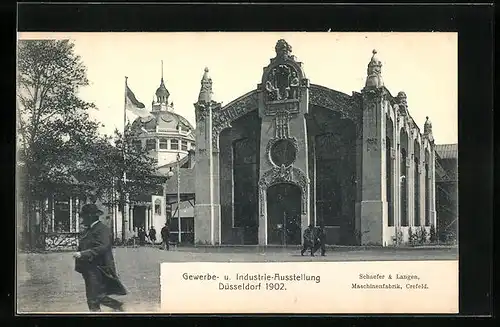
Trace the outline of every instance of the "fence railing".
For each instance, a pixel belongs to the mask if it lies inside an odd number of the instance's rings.
[[[50,232],[46,233],[43,233],[40,235],[39,244],[47,251],[73,250],[77,250],[78,246],[79,233],[71,232]]]

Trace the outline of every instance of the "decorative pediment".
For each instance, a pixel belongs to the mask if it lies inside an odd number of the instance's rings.
[[[266,93],[266,102],[275,101],[281,101],[293,99],[299,99],[299,87],[301,86],[299,75],[296,68],[289,64],[280,64],[267,71],[264,84],[263,83]]]
[[[319,85],[311,84],[309,91],[309,104],[329,109],[340,113],[342,119],[349,119],[357,123],[361,121],[361,108],[360,103],[350,96],[337,91],[332,90]]]
[[[257,91],[254,90],[250,92],[221,108],[218,108],[212,112],[212,145],[214,150],[218,150],[219,146],[218,141],[220,132],[225,129],[231,127],[231,123],[241,117],[257,109],[258,107],[258,100]]]

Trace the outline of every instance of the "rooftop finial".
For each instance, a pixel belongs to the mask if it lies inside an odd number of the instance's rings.
[[[292,52],[292,46],[287,43],[285,39],[279,39],[275,45],[276,57],[275,59],[279,59],[284,60],[290,59],[295,60],[295,57],[291,54]]]
[[[164,82],[163,71],[163,60],[161,60],[161,80],[160,85],[158,88],[155,93],[157,97],[157,102],[160,103],[167,104],[168,102],[169,94],[170,96],[169,92],[165,86]]]
[[[424,124],[424,136],[428,138],[431,141],[433,141],[432,125],[431,121],[430,121],[428,116],[426,116],[426,120]]]
[[[205,67],[203,76],[201,82],[201,87],[199,95],[198,102],[201,102],[210,103],[212,99],[212,93],[213,95],[212,88],[212,80],[209,75],[209,71],[208,67]]]
[[[366,82],[365,87],[374,88],[379,88],[383,86],[384,86],[383,80],[381,74],[381,70],[382,64],[381,62],[376,55],[378,50],[374,49],[372,51],[372,57],[368,65],[367,72],[367,78]]]

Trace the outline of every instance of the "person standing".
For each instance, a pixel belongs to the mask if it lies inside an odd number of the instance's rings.
[[[326,248],[326,233],[323,222],[321,222],[319,227],[316,230],[316,234],[315,238],[317,239],[317,242],[314,248],[313,253],[314,254],[319,248],[320,250],[321,256],[325,256]]]
[[[163,249],[168,251],[169,249],[169,230],[168,223],[167,221],[161,230],[161,235],[162,239]]]
[[[153,245],[157,244],[156,243],[156,231],[154,227],[155,226],[152,226],[149,231],[149,238]]]
[[[301,255],[303,256],[305,252],[309,249],[310,249],[310,255],[314,257],[314,252],[313,252],[315,244],[314,239],[314,227],[311,223],[304,231],[303,240],[303,247],[301,251]]]
[[[85,288],[88,307],[90,311],[95,312],[101,311],[101,305],[109,307],[116,311],[124,311],[123,303],[108,296],[111,295],[126,295],[127,291],[117,275],[112,249],[112,237],[109,227],[102,223],[98,218],[104,213],[94,204],[86,204],[82,207],[80,215],[86,228],[81,235],[79,239],[78,251],[73,255],[75,259],[75,270],[82,275],[85,283]]]
[[[145,244],[146,238],[146,232],[143,227],[139,227],[138,232],[139,245],[142,246],[146,245]]]

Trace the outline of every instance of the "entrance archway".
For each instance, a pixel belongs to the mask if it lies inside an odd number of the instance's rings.
[[[268,235],[268,244],[275,245],[297,245],[301,244],[301,189],[296,185],[288,183],[280,183],[269,187],[267,190],[267,213]]]

